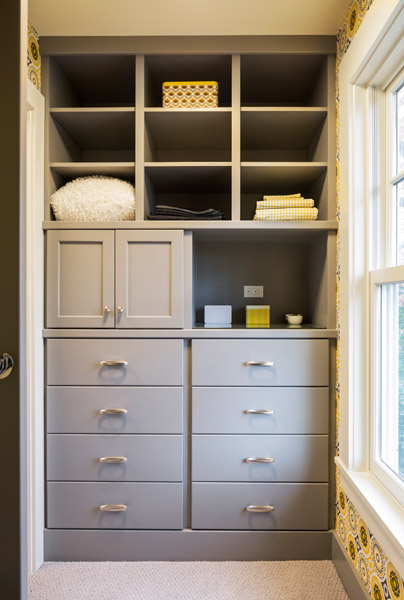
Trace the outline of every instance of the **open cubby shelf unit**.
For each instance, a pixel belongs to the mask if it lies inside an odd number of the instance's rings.
[[[47,127],[46,218],[49,227],[54,218],[49,207],[49,195],[75,177],[99,174],[118,177],[131,181],[136,186],[136,226],[149,226],[148,215],[153,213],[157,203],[199,210],[212,207],[223,211],[226,220],[218,226],[247,222],[251,227],[262,226],[272,229],[273,224],[252,222],[257,201],[264,195],[299,193],[314,200],[319,213],[315,227],[335,230],[335,123],[334,56],[323,48],[316,51],[242,52],[215,53],[210,47],[209,52],[138,54],[61,53],[44,55],[44,88],[49,114]],[[162,109],[162,82],[187,80],[215,80],[219,86],[219,107],[211,109]],[[167,227],[167,222],[152,221],[152,227]],[[202,222],[195,227],[216,227],[216,223]],[[287,227],[306,226],[304,222],[288,223]],[[187,228],[195,228],[194,222],[188,222]]]

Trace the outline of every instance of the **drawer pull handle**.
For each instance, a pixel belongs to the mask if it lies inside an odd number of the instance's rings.
[[[127,361],[123,360],[104,360],[99,363],[101,367],[102,366],[125,366],[129,363]]]
[[[123,415],[128,413],[127,409],[123,408],[108,408],[104,409],[101,409],[99,412],[100,415]]]
[[[243,412],[246,414],[255,414],[270,415],[274,415],[275,413],[276,412],[272,409],[248,409]]]
[[[126,463],[127,461],[127,457],[119,456],[109,456],[105,457],[101,457],[99,460],[100,463],[105,464],[113,464]]]
[[[263,513],[272,512],[276,509],[275,508],[274,506],[266,505],[250,505],[245,508],[249,512],[258,512]]]
[[[273,361],[247,361],[247,362],[243,364],[246,366],[254,366],[271,367],[275,366],[275,362]]]
[[[122,314],[124,310],[125,309],[121,306],[118,306],[117,311],[118,314]]]
[[[107,304],[104,308],[104,313],[105,313],[109,314],[111,310],[111,307],[108,305]]]
[[[104,504],[106,505],[101,505],[99,508],[100,511],[107,512],[123,512],[127,510],[127,505],[121,504]]]
[[[246,463],[274,463],[275,461],[275,459],[271,457],[250,457],[245,459],[244,459]]]

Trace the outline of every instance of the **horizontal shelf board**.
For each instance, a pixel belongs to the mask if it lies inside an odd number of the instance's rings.
[[[133,109],[120,111],[99,109],[95,110],[78,109],[70,110],[59,110],[50,111],[53,118],[73,139],[81,149],[90,150],[134,150],[135,142],[135,113]]]
[[[276,149],[280,150],[299,149],[306,149],[324,121],[327,113],[323,110],[309,111],[287,111],[283,110],[273,111],[255,111],[241,112],[241,148],[250,150],[263,149]]]
[[[156,171],[161,169],[174,170],[181,170],[190,172],[198,170],[201,174],[203,169],[207,173],[209,169],[215,170],[225,168],[230,168],[233,163],[225,161],[221,161],[215,162],[209,161],[193,162],[183,161],[181,162],[161,162],[157,163],[151,162],[147,162],[144,164],[145,168],[155,169]]]
[[[84,163],[51,163],[50,168],[61,176],[68,178],[72,178],[81,176],[102,175],[129,178],[133,179],[135,174],[135,162],[112,162],[104,163],[92,162]]]
[[[258,193],[262,194],[295,193],[302,192],[306,187],[311,185],[316,179],[326,172],[327,168],[327,162],[316,163],[298,162],[291,163],[287,162],[283,163],[251,163],[241,162],[241,189],[242,193]]]
[[[283,244],[287,243],[308,244],[317,240],[319,236],[324,236],[331,232],[335,234],[337,227],[337,221],[277,222],[229,221],[156,221],[87,222],[48,221],[43,223],[43,230],[60,229],[86,230],[97,229],[103,229],[120,230],[125,229],[168,230],[179,229],[193,232],[194,239],[198,243],[230,244],[235,243],[253,243]]]
[[[55,107],[49,109],[50,113],[69,113],[76,114],[85,113],[83,114],[92,113],[134,113],[136,109],[134,106],[118,106],[106,107],[100,106],[88,107],[77,106],[73,107]]]
[[[154,107],[145,107],[144,110],[145,114],[162,114],[160,113],[169,114],[177,113],[186,114],[217,113],[232,113],[232,107],[199,108],[188,109],[184,108],[176,108]]]
[[[146,113],[146,122],[157,150],[218,150],[231,148],[231,115],[229,111],[204,110],[192,111],[162,109],[162,111]]]
[[[258,113],[273,112],[277,113],[278,112],[298,113],[301,112],[309,113],[314,112],[328,113],[328,106],[317,106],[319,107],[311,106],[254,106],[248,107],[244,106],[240,108],[242,113],[256,112]]]
[[[184,194],[188,193],[197,194],[220,194],[225,193],[230,194],[231,182],[231,163],[208,163],[145,163],[145,170],[146,174],[150,179],[151,183],[156,193],[165,194]]]
[[[172,338],[176,339],[221,338],[243,339],[248,338],[309,338],[332,339],[337,337],[337,329],[288,329],[284,328],[256,329],[245,328],[219,329],[200,328],[200,329],[182,329],[177,330],[147,329],[71,329],[43,329],[43,337],[47,339],[58,338],[153,338],[167,339]]]

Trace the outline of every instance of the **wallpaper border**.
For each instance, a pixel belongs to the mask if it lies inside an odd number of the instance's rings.
[[[352,562],[372,600],[404,600],[404,581],[359,513],[341,486],[339,472],[336,467],[336,528],[337,534],[349,558]],[[374,0],[353,0],[340,27],[337,38],[336,83],[336,184],[337,217],[338,225],[340,222],[340,134],[339,111],[339,66],[351,43]],[[340,232],[338,226],[337,237],[337,263],[336,280],[337,296],[336,300],[337,316],[336,386],[336,455],[339,456],[340,405]]]

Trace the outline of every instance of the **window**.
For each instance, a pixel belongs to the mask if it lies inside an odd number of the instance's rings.
[[[399,501],[404,504],[404,72],[401,72],[381,96],[385,106],[379,102],[377,108],[386,114],[384,135],[385,143],[380,144],[379,161],[384,153],[386,158],[385,173],[386,184],[385,193],[378,193],[372,217],[374,222],[372,250],[369,255],[373,257],[370,274],[371,335],[373,340],[371,359],[372,418],[370,467],[374,473]]]

